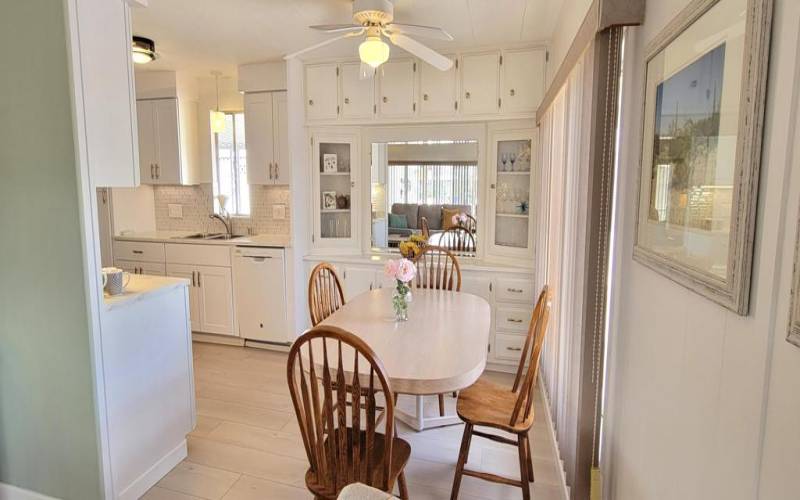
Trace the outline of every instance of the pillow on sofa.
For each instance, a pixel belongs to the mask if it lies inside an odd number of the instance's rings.
[[[453,227],[457,227],[459,225],[452,223],[453,216],[459,215],[463,212],[458,209],[443,208],[442,213],[442,229],[446,231],[447,230]]]
[[[393,228],[402,229],[408,229],[408,217],[404,214],[396,214],[388,213],[388,223],[389,227]]]

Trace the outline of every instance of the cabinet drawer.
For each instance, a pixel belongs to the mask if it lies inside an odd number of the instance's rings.
[[[497,279],[497,286],[496,300],[500,302],[519,302],[529,304],[533,307],[534,298],[533,283],[527,280],[513,279]]]
[[[122,260],[115,260],[115,266],[133,274],[156,275],[162,276],[166,275],[166,267],[165,263],[160,263]]]
[[[495,358],[503,360],[518,362],[521,356],[521,352],[526,338],[525,336],[517,335],[496,334],[494,343],[495,351]]]
[[[114,257],[117,259],[138,261],[145,262],[165,262],[165,251],[163,243],[128,241],[114,241],[113,250],[114,248]]]
[[[495,326],[498,331],[521,333],[527,332],[532,315],[532,309],[514,308],[500,306],[496,308],[495,321]]]
[[[185,244],[166,244],[166,260],[168,263],[227,267],[231,267],[231,251],[230,247],[223,245]]]

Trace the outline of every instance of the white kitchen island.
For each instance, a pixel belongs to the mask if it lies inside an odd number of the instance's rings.
[[[108,428],[108,446],[114,495],[118,499],[137,499],[187,456],[186,436],[195,426],[195,408],[192,348],[189,321],[188,279],[143,275],[131,275],[130,283],[123,294],[112,297],[106,296],[101,317],[102,343],[102,375],[104,379]]]

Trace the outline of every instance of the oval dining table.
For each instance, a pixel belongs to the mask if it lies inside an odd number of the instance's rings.
[[[412,289],[412,297],[406,321],[396,321],[392,308],[392,288],[382,288],[360,294],[352,299],[320,324],[342,328],[358,336],[370,346],[384,365],[393,393],[415,396],[415,413],[411,414],[397,407],[395,414],[398,418],[416,430],[460,423],[456,414],[425,416],[423,396],[451,393],[469,387],[480,377],[486,366],[491,317],[489,304],[482,298],[468,293],[425,289]]]

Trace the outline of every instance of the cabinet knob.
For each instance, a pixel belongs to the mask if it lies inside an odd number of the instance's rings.
[[[313,99],[309,99],[308,102],[309,105],[312,106],[313,106],[314,103]]]
[[[510,96],[515,96],[515,89],[511,88],[509,92]]]
[[[465,97],[466,99],[470,99],[471,95],[470,92],[465,92]]]
[[[385,96],[383,96],[382,101],[383,103],[387,103],[388,102],[388,98]]]
[[[423,100],[426,101],[428,101],[428,97],[429,98],[428,94],[424,94],[423,96]]]
[[[495,184],[491,184],[490,187],[491,189],[495,189]]]
[[[269,175],[269,179],[272,180],[273,178],[273,163],[271,162],[268,163]]]
[[[345,97],[344,99],[344,103],[347,104],[351,103],[350,102],[350,101],[348,97]]]

